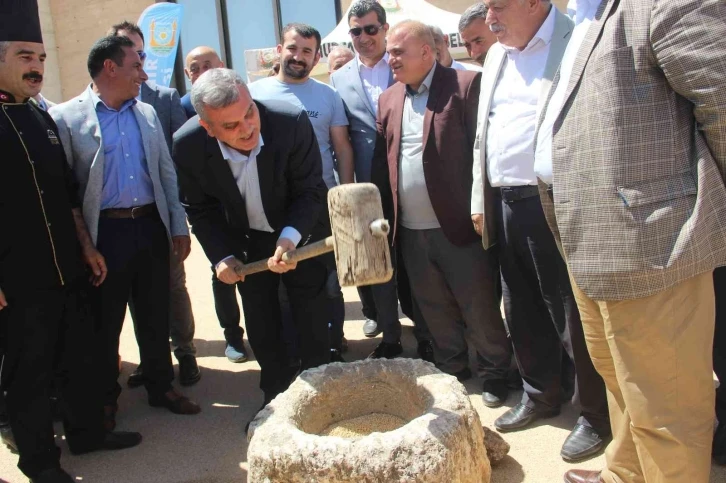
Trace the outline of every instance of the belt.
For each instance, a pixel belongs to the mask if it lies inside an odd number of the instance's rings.
[[[539,196],[539,190],[538,186],[526,185],[527,186],[507,187],[501,187],[500,189],[501,197],[504,202],[512,202]]]
[[[155,203],[129,208],[121,208],[105,209],[100,212],[100,217],[119,219],[132,219],[144,217],[156,214],[158,213],[156,205]]]

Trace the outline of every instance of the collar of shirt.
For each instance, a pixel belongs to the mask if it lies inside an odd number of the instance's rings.
[[[573,19],[576,23],[580,23],[585,16],[592,10],[596,11],[599,6],[604,0],[569,0],[567,7],[567,15]]]
[[[245,155],[241,153],[235,149],[228,146],[224,143],[218,140],[219,147],[225,160],[235,163],[245,162],[252,158],[256,158],[264,144],[261,134],[259,136],[259,142],[257,146],[251,151],[249,156]]]
[[[98,110],[100,103],[106,109],[110,111],[122,112],[136,104],[137,100],[134,98],[128,100],[123,103],[120,109],[117,110],[110,107],[97,95],[93,88],[93,83],[88,88],[94,107]]]
[[[406,91],[408,95],[413,96],[419,95],[426,91],[430,90],[431,85],[433,76],[438,62],[434,62],[434,64],[421,84],[416,92],[414,92],[409,85],[406,85]]]
[[[502,46],[510,55],[515,53],[531,51],[541,43],[546,46],[551,42],[554,33],[555,15],[556,6],[552,5],[551,4],[549,13],[537,32],[524,49],[520,51],[517,47]]]
[[[28,99],[18,102],[14,96],[14,95],[6,91],[0,90],[0,104],[5,104],[5,103],[9,104],[20,103],[26,102]]]
[[[380,61],[375,65],[372,68],[365,65],[361,60],[359,55],[356,55],[356,59],[358,66],[359,72],[365,69],[374,70],[374,69],[387,66],[389,57],[388,53],[386,52]]]

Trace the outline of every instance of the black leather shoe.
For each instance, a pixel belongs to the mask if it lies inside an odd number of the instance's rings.
[[[88,447],[74,447],[69,444],[69,448],[72,454],[77,455],[85,454],[96,451],[111,451],[125,449],[139,445],[142,441],[142,437],[140,433],[136,432],[112,431],[106,432],[102,441],[96,445]]]
[[[422,360],[432,363],[435,363],[434,352],[433,347],[431,341],[424,340],[418,343],[417,353]]]
[[[179,383],[183,386],[190,386],[195,384],[201,379],[201,373],[194,355],[188,354],[179,358]]]
[[[506,380],[502,379],[503,380],[490,380],[484,381],[482,391],[482,401],[485,406],[489,408],[497,408],[502,406],[506,401],[509,392]]]
[[[340,350],[336,349],[331,349],[330,354],[330,362],[342,362],[342,363],[346,362],[344,358],[342,357],[341,352]]]
[[[367,359],[377,359],[382,358],[391,359],[396,357],[400,355],[403,351],[400,341],[392,343],[381,342],[372,353],[368,355]]]
[[[146,377],[143,372],[141,363],[132,374],[128,377],[127,382],[127,386],[130,388],[134,388],[139,387],[145,385],[148,381]]]
[[[67,473],[60,468],[53,468],[42,472],[35,477],[30,479],[30,483],[75,483],[74,479]]]
[[[582,461],[596,454],[607,445],[609,439],[609,435],[603,438],[598,432],[591,427],[577,423],[566,439],[563,445],[560,453],[563,460],[570,463]]]
[[[726,465],[726,423],[719,423],[719,424],[715,433],[713,442],[712,453],[715,462],[720,465]]]
[[[564,483],[604,483],[601,477],[601,471],[597,471],[579,470],[571,470],[565,473],[564,478]]]
[[[0,441],[14,454],[18,453],[17,447],[12,430],[9,424],[2,423],[4,424],[0,424]]]
[[[541,410],[533,408],[521,403],[520,403],[495,420],[494,424],[497,430],[504,432],[525,428],[537,420],[549,418],[557,416],[560,412],[559,408],[547,410]]]
[[[458,381],[462,383],[472,378],[472,374],[471,370],[467,367],[453,374],[452,375],[457,378]]]
[[[363,326],[363,331],[365,336],[369,338],[375,337],[383,331],[379,327],[376,321],[371,319],[366,319]]]

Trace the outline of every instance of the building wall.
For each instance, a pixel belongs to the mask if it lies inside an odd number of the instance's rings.
[[[108,28],[113,24],[127,19],[135,22],[146,7],[154,3],[154,0],[124,0],[120,1],[98,0],[40,0],[50,5],[51,25],[54,31],[55,49],[58,55],[58,77],[56,82],[49,77],[43,90],[49,93],[48,98],[56,102],[67,100],[77,95],[87,86],[90,81],[86,66],[88,53],[94,42],[105,34]],[[51,97],[50,91],[60,93],[60,97]],[[48,22],[44,21],[43,25],[45,37]],[[45,17],[41,9],[41,19]],[[44,39],[48,49],[48,40]]]
[[[60,69],[58,59],[58,50],[56,41],[55,28],[53,24],[50,7],[50,0],[39,0],[38,4],[44,43],[47,56],[45,64],[44,83],[42,93],[47,99],[54,102],[58,102],[62,100],[62,94],[60,80]]]

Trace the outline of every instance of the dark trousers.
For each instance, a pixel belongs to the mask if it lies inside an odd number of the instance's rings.
[[[412,292],[410,281],[403,259],[401,243],[396,243],[395,246],[396,255],[395,260],[397,261],[395,269],[395,274],[398,297],[402,313],[408,317],[414,323],[413,332],[418,343],[425,342],[431,342],[433,338]]]
[[[328,323],[329,312],[326,295],[327,268],[319,259],[312,259],[298,263],[296,269],[281,275],[269,271],[247,276],[245,281],[237,284],[241,296],[249,342],[261,368],[260,387],[264,393],[266,403],[288,387],[298,371],[328,363],[330,359],[330,347]],[[280,279],[285,286],[297,335],[301,367],[291,367],[283,335],[283,328],[279,297]],[[251,260],[266,259],[274,253],[278,234],[254,231],[250,234],[248,252]]]
[[[395,274],[390,281],[380,284],[363,286],[357,287],[363,308],[362,311],[365,318],[371,319],[376,321],[383,334],[383,341],[389,343],[396,343],[400,341],[401,335],[401,325],[398,316],[398,298],[396,286],[396,278]]]
[[[244,334],[244,330],[240,325],[241,318],[239,305],[238,304],[235,286],[226,284],[218,279],[214,267],[212,267],[212,289],[216,314],[221,327],[224,332],[224,336],[227,343],[234,346],[238,344],[242,344]]]
[[[446,237],[441,229],[413,230],[399,227],[398,238],[403,254],[403,262],[410,276],[413,296],[433,337],[434,352],[437,364],[443,371],[453,375],[469,367],[469,345],[476,351],[478,366],[475,371],[486,380],[505,380],[511,363],[512,350],[507,337],[498,303],[496,280],[499,276],[490,260],[490,256],[478,242],[464,246],[453,245]]]
[[[169,346],[169,278],[170,248],[166,230],[157,214],[134,219],[115,219],[100,217],[97,247],[105,258],[108,268],[107,278],[96,291],[94,299],[100,343],[103,348],[101,366],[102,374],[100,383],[103,387],[106,405],[115,405],[122,388],[118,384],[119,369],[118,362],[119,340],[128,304],[133,304],[134,314],[134,328],[144,372],[147,379],[146,388],[150,395],[160,396],[171,389],[174,375]]]
[[[0,375],[1,389],[6,391],[7,416],[19,451],[19,469],[31,479],[48,469],[60,467],[60,450],[55,446],[50,397],[53,378],[60,382],[63,407],[65,435],[69,446],[76,451],[96,447],[103,436],[103,413],[100,393],[97,389],[97,374],[93,339],[94,323],[83,282],[78,282],[61,289],[38,291],[8,300],[9,306],[0,312],[0,328],[4,333],[4,354]]]
[[[535,196],[515,201],[501,202],[498,220],[498,234],[505,314],[517,362],[524,386],[523,403],[550,409],[559,407],[563,401],[563,394],[571,384],[572,362],[576,373],[575,399],[579,401],[582,408],[581,423],[591,426],[599,432],[609,433],[609,420],[604,382],[596,371],[588,354],[578,309],[573,294],[566,265],[560,254],[543,212],[539,197]]]
[[[719,267],[714,272],[714,287],[716,302],[716,315],[714,341],[714,371],[719,379],[720,385],[717,391],[716,400],[716,414],[719,422],[726,424],[726,267]]]

